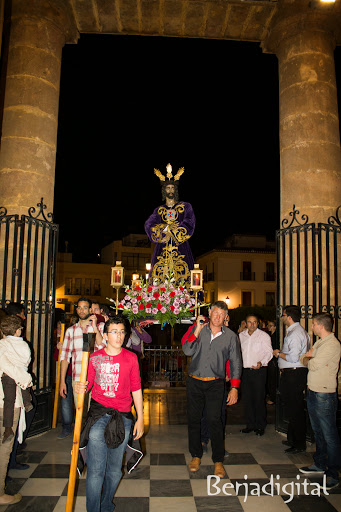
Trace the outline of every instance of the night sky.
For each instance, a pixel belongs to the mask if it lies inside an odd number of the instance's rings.
[[[196,230],[190,243],[195,257],[213,248],[232,233],[261,233],[273,238],[279,226],[280,208],[278,118],[278,81],[277,58],[273,55],[263,54],[258,43],[191,39],[130,36],[82,35],[77,45],[66,45],[63,50],[55,190],[55,222],[60,225],[60,249],[64,250],[66,239],[76,261],[98,261],[97,255],[105,245],[130,233],[144,233],[144,221],[161,202],[160,182],[153,172],[154,166],[165,173],[168,161],[172,164],[174,173],[183,165],[186,170],[180,180],[180,199],[192,203],[197,219]]]

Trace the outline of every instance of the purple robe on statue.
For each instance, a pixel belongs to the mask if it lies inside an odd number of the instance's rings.
[[[152,271],[154,276],[160,277],[163,266],[170,270],[174,271],[176,279],[182,278],[187,279],[190,277],[190,270],[194,268],[194,261],[188,240],[193,234],[195,227],[195,216],[191,204],[186,202],[179,201],[174,206],[170,207],[163,205],[155,209],[152,214],[145,223],[145,230],[150,240],[156,244],[152,260]],[[162,242],[166,232],[166,227],[170,235],[170,240],[166,243]]]

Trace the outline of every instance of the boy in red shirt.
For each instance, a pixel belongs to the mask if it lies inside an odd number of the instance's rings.
[[[88,512],[111,512],[115,509],[112,501],[117,487],[122,476],[122,461],[127,445],[134,418],[131,413],[132,398],[138,416],[133,428],[134,439],[139,439],[144,433],[143,408],[143,403],[139,367],[136,354],[122,348],[125,335],[125,326],[121,318],[117,316],[106,321],[103,335],[107,343],[106,347],[90,355],[87,384],[75,383],[76,392],[81,393],[92,389],[92,397],[86,425],[89,429],[87,451],[86,503]]]

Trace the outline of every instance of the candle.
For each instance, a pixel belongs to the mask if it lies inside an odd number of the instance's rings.
[[[115,277],[115,281],[116,283],[120,283],[121,282],[121,278],[120,271],[117,271]]]

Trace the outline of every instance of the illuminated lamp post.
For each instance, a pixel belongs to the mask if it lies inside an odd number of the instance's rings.
[[[198,305],[197,300],[198,292],[202,290],[203,288],[203,271],[199,268],[199,264],[194,264],[194,268],[191,272],[190,283],[190,287],[193,291],[195,295],[195,316],[197,316]],[[200,306],[199,308],[199,314],[200,312]]]
[[[146,272],[147,270],[146,277],[146,281],[150,280],[149,279],[149,275],[151,268],[151,263],[146,263]]]
[[[135,289],[136,286],[141,286],[141,282],[139,274],[137,272],[132,274],[132,289]]]
[[[121,261],[116,261],[116,265],[115,267],[111,267],[111,286],[116,289],[116,315],[118,312],[118,299],[119,289],[123,286],[124,282],[124,269],[121,264]]]

